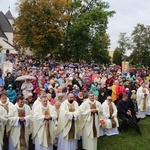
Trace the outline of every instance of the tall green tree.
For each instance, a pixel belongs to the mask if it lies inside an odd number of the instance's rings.
[[[70,15],[66,12],[70,10],[71,1],[61,0],[35,0],[27,1],[29,0],[25,0],[20,3],[19,8],[19,15],[15,22],[16,27],[15,30],[14,42],[16,49],[24,49],[28,48],[33,51],[34,54],[43,56],[54,52],[55,49],[59,46],[62,41],[64,37],[64,28],[66,27],[66,23],[67,23],[70,16]]]
[[[113,63],[118,64],[116,65],[121,65],[122,60],[122,56],[120,52],[120,49],[118,47],[114,50],[113,59]]]
[[[133,65],[142,66],[142,65],[146,66],[150,66],[150,27],[148,26],[146,26],[142,24],[137,24],[137,25],[134,29],[131,35],[132,39],[132,52],[130,56],[130,60]]]
[[[32,1],[24,0],[20,0],[21,2],[19,5],[19,16],[15,22],[16,26],[14,42],[17,49],[28,48],[33,51],[37,55],[47,55],[48,53],[55,54],[55,57],[64,60],[71,60],[77,62],[83,60],[87,61],[91,60],[101,63],[109,63],[109,58],[107,49],[110,44],[109,37],[106,32],[108,22],[108,18],[114,14],[114,11],[108,11],[109,7],[109,4],[100,0],[50,0],[30,0]]]
[[[107,48],[108,48],[110,42],[109,37],[106,33],[104,36],[100,36],[98,33],[93,39],[92,44],[91,42],[92,48],[90,49],[92,49],[91,53],[91,57],[96,63],[109,64],[111,60],[111,59],[108,52]]]
[[[76,62],[83,60],[87,61],[94,60],[100,63],[109,62],[108,59],[109,58],[107,49],[110,44],[110,41],[108,36],[106,33],[107,26],[108,22],[108,18],[112,16],[114,13],[114,11],[108,11],[109,5],[108,3],[103,2],[99,0],[82,0],[84,1],[78,0],[74,0],[72,4],[72,7],[69,13],[71,17],[68,23],[64,41],[61,53],[61,58],[67,59],[69,58]]]
[[[126,60],[126,56],[127,58],[126,54],[127,50],[130,50],[131,48],[130,41],[130,39],[131,38],[127,37],[126,33],[120,33],[118,42],[118,46],[116,48],[114,52],[113,59],[113,63],[120,65],[121,65],[122,61]]]

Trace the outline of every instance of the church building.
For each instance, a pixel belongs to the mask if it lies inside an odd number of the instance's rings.
[[[13,38],[14,34],[13,27],[14,19],[9,9],[8,11],[5,15],[1,10],[0,13],[0,49],[1,53],[5,54],[10,53],[15,54],[18,52],[14,49],[13,42]]]

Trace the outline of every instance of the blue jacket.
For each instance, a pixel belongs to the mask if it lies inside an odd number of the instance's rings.
[[[8,95],[9,101],[13,103],[14,100],[16,96],[16,91],[14,90],[9,90],[9,89],[6,91]]]
[[[4,85],[4,82],[2,78],[0,76],[0,86]]]

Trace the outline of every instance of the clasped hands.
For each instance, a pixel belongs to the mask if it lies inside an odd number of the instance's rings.
[[[92,108],[91,111],[92,114],[97,113],[98,113],[98,110],[96,108]]]
[[[109,119],[114,119],[114,116],[110,116]]]
[[[45,115],[44,121],[45,120],[51,120],[53,118],[49,115]]]
[[[19,121],[21,122],[25,122],[25,118],[23,117],[19,117]]]

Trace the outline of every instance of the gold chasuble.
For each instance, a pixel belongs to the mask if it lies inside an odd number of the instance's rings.
[[[47,120],[45,119],[44,123],[45,121],[44,125],[45,125],[44,131],[45,133],[43,134],[46,134],[47,140],[47,144],[49,147],[51,142],[50,141],[50,137],[49,124],[49,120]],[[44,116],[49,115],[50,115],[50,112],[48,108],[42,108],[42,112]]]
[[[72,122],[70,130],[68,136],[68,140],[74,140],[75,138],[75,122],[73,118],[72,121]],[[74,112],[75,110],[75,108],[74,104],[70,105],[68,103],[69,112]]]
[[[147,95],[144,95],[143,102],[143,110],[141,111],[146,111],[146,103]]]
[[[93,136],[96,137],[97,137],[97,132],[95,122],[95,113],[90,114],[93,116]],[[96,109],[96,104],[95,103],[93,104],[89,103],[90,105],[91,110],[92,109]]]
[[[59,108],[58,110],[55,110],[57,114],[57,119],[56,119],[58,122],[60,112]]]
[[[112,117],[113,112],[114,112],[113,108],[112,103],[109,103],[109,107],[110,117]],[[111,118],[110,118],[112,124],[112,128],[115,128],[116,127],[116,123],[115,119]]]
[[[27,146],[25,139],[25,127],[24,122],[21,122],[20,120],[20,150],[25,150]],[[25,108],[23,109],[18,109],[18,117],[25,117]]]

